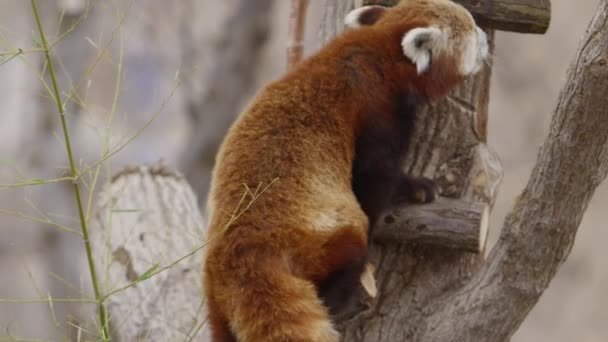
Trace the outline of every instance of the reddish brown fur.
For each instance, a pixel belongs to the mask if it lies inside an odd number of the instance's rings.
[[[429,24],[423,19],[368,27],[344,33],[314,56],[305,61],[280,80],[266,87],[230,130],[218,155],[210,196],[209,242],[206,253],[204,285],[209,304],[209,312],[214,342],[227,341],[337,341],[338,337],[330,323],[327,310],[318,297],[317,288],[334,272],[366,257],[368,221],[352,191],[352,166],[355,155],[355,142],[374,114],[391,116],[398,109],[394,99],[407,93],[433,99],[441,97],[463,78],[457,74],[456,61],[448,56],[436,56],[429,71],[419,77],[413,64],[402,54],[401,39],[409,29]],[[269,184],[269,188],[227,227],[231,213],[238,208],[245,193]],[[240,209],[253,198],[248,194]]]

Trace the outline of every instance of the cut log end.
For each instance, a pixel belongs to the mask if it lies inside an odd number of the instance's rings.
[[[483,203],[452,199],[441,198],[432,203],[423,205],[405,204],[387,211],[375,225],[373,238],[377,242],[386,243],[394,242],[399,243],[414,243],[461,250],[480,254],[484,252],[488,233],[489,219],[489,206]]]

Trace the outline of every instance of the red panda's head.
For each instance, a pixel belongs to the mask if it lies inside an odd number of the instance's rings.
[[[454,62],[459,76],[464,77],[479,71],[488,55],[488,47],[487,36],[476,24],[472,16],[464,7],[449,0],[401,0],[399,4],[394,7],[388,8],[380,6],[367,6],[356,9],[350,12],[345,19],[346,26],[350,28],[369,26],[381,28],[398,26],[406,23],[417,22],[421,25],[402,33],[401,44],[404,55],[416,66],[417,73],[421,75],[432,69],[436,59],[448,57]]]

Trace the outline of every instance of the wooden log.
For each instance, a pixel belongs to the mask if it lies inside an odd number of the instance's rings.
[[[551,17],[551,5],[550,0],[454,0],[468,9],[472,13],[476,20],[480,25],[498,30],[525,33],[535,33],[542,34],[546,32],[549,26]],[[362,5],[375,5],[392,6],[399,2],[399,0],[363,0]]]
[[[451,248],[476,253],[483,253],[487,237],[488,227],[489,206],[483,203],[452,199],[441,198],[432,203],[423,205],[407,205],[387,211],[375,225],[373,238],[375,242],[384,243],[415,243],[444,248]]]

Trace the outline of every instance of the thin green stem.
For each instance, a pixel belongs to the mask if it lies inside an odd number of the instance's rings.
[[[9,58],[15,56],[25,54],[42,52],[42,49],[38,48],[34,48],[28,49],[17,48],[16,50],[10,51],[0,52],[0,57],[10,56],[9,57]]]
[[[0,184],[0,189],[15,188],[34,186],[45,184],[55,183],[67,181],[72,181],[75,179],[72,177],[60,177],[62,178],[49,179],[43,180],[45,179],[38,179],[25,181],[25,182],[9,184]]]
[[[51,79],[55,101],[61,120],[62,128],[67,152],[70,166],[71,175],[74,180],[73,185],[75,198],[77,205],[84,245],[86,253],[91,279],[98,308],[98,313],[102,329],[102,337],[103,341],[108,341],[110,337],[106,314],[103,300],[100,292],[88,233],[87,222],[84,211],[80,193],[79,184],[76,179],[78,175],[76,169],[69,135],[65,115],[65,110],[61,100],[60,93],[47,42],[41,22],[36,0],[31,0],[32,7],[38,28],[42,45]]]
[[[102,300],[104,300],[114,295],[134,286],[143,281],[155,276],[160,273],[172,268],[186,259],[191,257],[206,246],[206,245],[220,236],[227,230],[228,230],[237,219],[252,206],[254,202],[266,192],[278,179],[277,177],[264,187],[261,182],[253,193],[245,184],[245,191],[229,219],[222,229],[215,235],[207,238],[205,242],[187,254],[175,260],[165,267],[159,267],[159,263],[154,265],[136,280],[123,286],[108,292]],[[245,199],[249,196],[251,197],[250,201],[241,209],[241,206],[245,203]]]

